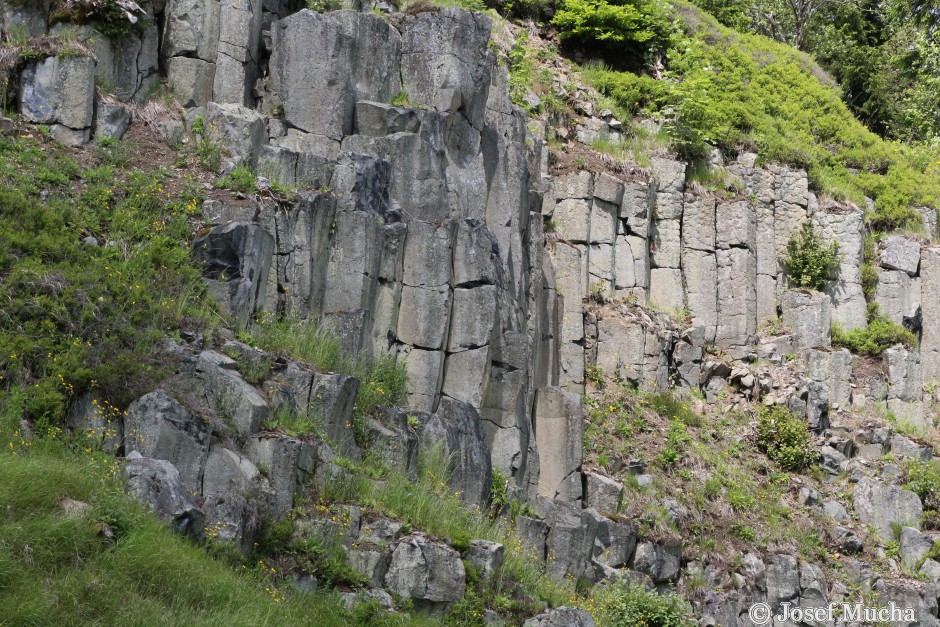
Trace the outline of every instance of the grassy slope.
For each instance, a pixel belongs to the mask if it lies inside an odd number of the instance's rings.
[[[667,71],[661,80],[613,71],[600,66],[586,67],[583,76],[628,114],[656,114],[668,121],[675,147],[690,157],[705,153],[707,142],[731,153],[744,149],[756,150],[763,161],[785,163],[807,169],[815,189],[839,198],[846,198],[864,207],[864,196],[874,198],[877,208],[871,218],[876,228],[916,227],[920,218],[907,208],[911,205],[940,205],[940,183],[937,176],[940,156],[926,148],[885,141],[864,127],[843,104],[837,87],[807,55],[764,37],[742,34],[723,26],[706,13],[682,0],[673,0],[678,22],[668,55]]]

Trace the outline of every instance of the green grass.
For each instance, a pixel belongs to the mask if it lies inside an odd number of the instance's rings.
[[[214,183],[215,187],[229,190],[245,194],[255,193],[258,191],[256,177],[250,168],[243,166],[238,166]]]
[[[188,220],[196,214],[202,196],[197,183],[183,178],[172,181],[162,169],[147,171],[106,164],[84,170],[64,148],[43,139],[0,136],[0,278],[0,389],[28,389],[27,416],[41,425],[55,424],[63,415],[68,398],[93,388],[120,408],[149,389],[162,373],[161,365],[149,355],[153,345],[180,327],[203,328],[219,318],[204,296],[205,289],[187,243],[193,232]]]
[[[0,398],[0,545],[0,609],[5,623],[21,625],[73,624],[105,625],[122,624],[269,625],[300,624],[313,615],[324,625],[354,624],[331,596],[293,594],[284,581],[275,581],[266,570],[257,565],[237,569],[212,557],[206,548],[179,537],[123,493],[118,464],[112,456],[90,449],[56,431],[39,440],[28,440],[19,429],[19,415],[9,398]],[[86,504],[85,510],[70,514],[65,507],[67,499]],[[109,540],[98,531],[106,523],[115,536]]]

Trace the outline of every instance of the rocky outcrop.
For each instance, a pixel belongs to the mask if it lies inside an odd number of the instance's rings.
[[[129,455],[123,472],[128,493],[149,507],[159,519],[168,523],[180,534],[201,537],[205,515],[183,482],[180,474],[170,462],[143,457],[133,450]]]

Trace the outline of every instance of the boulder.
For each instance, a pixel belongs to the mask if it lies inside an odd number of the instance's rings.
[[[94,111],[95,77],[95,60],[81,56],[57,56],[29,63],[25,66],[20,79],[19,106],[21,114],[30,122],[53,125],[53,136],[58,135],[68,143],[83,144],[89,140]]]
[[[505,546],[499,543],[485,540],[471,540],[470,545],[465,554],[464,559],[468,562],[476,569],[479,576],[486,580],[493,576],[499,569],[502,565],[505,555]]]
[[[809,377],[825,385],[828,398],[830,404],[837,405],[841,408],[848,408],[851,397],[852,355],[847,349],[835,350],[816,349],[808,352],[807,357]]]
[[[269,481],[273,494],[270,505],[270,514],[276,517],[284,514],[292,508],[294,495],[299,491],[304,482],[313,476],[317,466],[317,452],[313,446],[299,440],[285,436],[256,436],[248,439],[244,448],[245,455]]]
[[[384,577],[385,587],[388,591],[401,597],[414,600],[418,605],[428,605],[432,610],[460,600],[464,595],[466,588],[466,573],[458,552],[445,545],[430,542],[422,536],[417,534],[402,538],[392,552],[388,569]]]
[[[122,139],[130,124],[131,120],[131,115],[129,110],[125,106],[114,103],[108,103],[100,102],[97,106],[95,121],[95,137],[106,137],[118,140]]]
[[[585,505],[590,508],[596,509],[599,513],[612,515],[617,513],[619,509],[621,496],[623,491],[623,485],[607,477],[590,472],[585,472]]]
[[[632,522],[618,522],[606,519],[599,522],[597,529],[594,552],[594,558],[596,562],[615,569],[626,567],[633,556],[637,541],[637,526]]]
[[[880,536],[887,541],[894,540],[892,526],[896,523],[917,529],[920,525],[923,508],[919,497],[913,492],[882,483],[869,477],[863,477],[856,485],[854,491],[854,506],[860,521],[864,524],[876,527]]]
[[[206,423],[192,415],[185,407],[162,391],[158,390],[142,397],[129,405],[125,419],[125,451],[137,451],[144,457],[166,460],[175,466],[185,484],[196,493],[201,489],[203,473],[209,452],[210,431]]]
[[[913,527],[906,526],[901,528],[900,541],[900,545],[901,559],[904,566],[912,570],[916,569],[923,559],[930,551],[933,546],[932,540]]]
[[[428,447],[438,445],[442,447],[441,453],[452,460],[449,486],[466,502],[476,505],[484,505],[489,499],[492,476],[490,456],[485,443],[481,422],[477,410],[467,403],[443,397],[436,413],[420,417],[422,446]]]
[[[202,536],[204,513],[197,503],[184,483],[177,470],[169,461],[146,458],[133,450],[128,456],[123,473],[125,479],[127,492],[149,507],[159,519],[170,524],[173,529],[181,534],[196,537]]]
[[[206,540],[213,542],[222,542],[231,543],[246,555],[254,549],[261,522],[256,503],[250,501],[238,494],[215,494],[206,498],[203,507],[205,514],[204,525],[202,533]]]
[[[673,581],[678,577],[681,560],[681,550],[678,542],[653,543],[649,541],[638,543],[633,560],[633,569],[646,574],[656,583],[663,583]]]
[[[549,610],[527,620],[523,623],[523,627],[594,627],[595,625],[590,613],[586,610],[575,608],[569,608],[563,606]]]
[[[269,415],[269,409],[266,401],[253,386],[249,384],[236,372],[219,364],[227,357],[213,351],[202,351],[196,365],[196,372],[204,387],[209,406],[215,410],[219,419],[228,427],[232,428],[239,436],[246,437],[256,433]]]
[[[765,574],[767,595],[767,602],[773,610],[777,610],[781,603],[788,601],[795,602],[800,592],[800,574],[796,557],[782,554],[774,554],[769,558]]]
[[[591,563],[598,524],[604,519],[594,510],[579,510],[561,501],[552,502],[551,511],[547,512],[546,521],[549,529],[546,540],[547,562],[547,572],[558,579],[568,575],[575,578],[586,576],[593,577],[594,573]]]
[[[219,445],[214,445],[209,451],[203,475],[202,494],[207,496],[214,494],[233,494],[245,496],[260,495],[266,481],[256,466],[246,457],[237,452]]]

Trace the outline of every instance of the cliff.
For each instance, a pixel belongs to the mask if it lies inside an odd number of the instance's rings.
[[[781,165],[760,166],[753,152],[711,166],[737,181],[730,189],[710,190],[691,182],[694,164],[655,155],[647,167],[561,164],[551,157],[545,130],[512,101],[503,49],[489,43],[515,31],[487,15],[450,7],[403,13],[370,6],[319,13],[274,0],[172,0],[141,4],[141,25],[110,38],[86,24],[67,31],[71,50],[16,66],[17,106],[24,122],[50,126],[51,138],[71,146],[115,136],[146,120],[171,144],[214,147],[220,175],[250,171],[251,193],[213,193],[189,219],[193,256],[231,331],[187,333],[154,349],[170,371],[116,417],[102,416],[94,385],[70,399],[69,425],[77,431],[93,429],[108,451],[122,455],[127,489],[183,533],[204,541],[226,540],[248,555],[265,527],[289,519],[294,537],[331,539],[363,578],[354,584],[388,606],[407,601],[416,612],[440,617],[464,599],[469,580],[490,581],[511,541],[552,579],[599,583],[631,577],[652,589],[682,591],[700,624],[746,625],[753,602],[811,607],[852,596],[853,585],[917,610],[921,625],[936,624],[939,566],[930,556],[936,520],[891,459],[932,461],[935,409],[925,385],[940,379],[940,329],[935,322],[940,282],[936,210],[922,207],[927,234],[893,234],[866,253],[865,209],[816,195],[804,171]],[[716,526],[761,525],[762,513],[739,503],[722,513],[677,497],[703,491],[728,468],[705,453],[753,432],[750,419],[762,405],[787,407],[812,431],[819,476],[788,479],[760,496],[784,503],[794,530],[819,525],[817,541],[849,557],[838,570],[824,551],[798,552],[795,536],[768,530],[760,542],[740,528],[728,550],[703,548],[695,517],[707,512]],[[412,482],[424,490],[428,458],[450,459],[444,482],[473,515],[502,524],[490,537],[460,537],[418,527],[372,490]],[[880,361],[833,348],[831,329],[865,329],[870,321],[863,275],[875,252],[875,301],[886,318],[919,334],[919,345],[890,347]],[[837,271],[820,292],[793,288],[784,267],[788,245],[806,222],[840,249]],[[263,347],[264,327],[286,321],[298,336],[317,326],[335,336],[340,357],[327,367],[292,351],[290,338]],[[397,363],[407,380],[400,400],[366,407],[378,381],[338,366],[350,363]],[[20,27],[33,37],[61,33],[42,6],[3,4],[5,33]],[[573,143],[591,144],[590,132],[619,141],[619,121],[582,107]],[[548,610],[525,624],[593,624],[587,611]],[[163,77],[176,105],[148,118],[145,101]],[[680,418],[654,399],[688,398],[698,418]],[[636,431],[606,424],[623,411],[649,421]],[[700,427],[669,462],[662,451],[693,426]],[[304,568],[293,563],[282,576],[303,588]],[[500,618],[488,607],[492,620],[522,620],[519,607]],[[719,500],[748,481],[730,478]],[[307,421],[300,430],[287,429],[287,414]],[[650,524],[653,509],[669,522]]]

